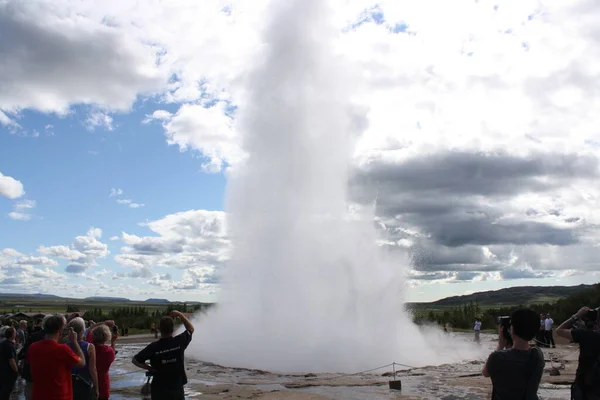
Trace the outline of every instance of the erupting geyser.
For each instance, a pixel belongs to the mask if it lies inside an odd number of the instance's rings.
[[[349,218],[347,193],[352,139],[357,134],[347,92],[350,82],[343,78],[345,67],[334,54],[332,46],[336,31],[330,21],[331,14],[324,0],[288,0],[276,2],[274,16],[266,35],[267,51],[247,81],[249,98],[237,118],[248,160],[230,178],[228,190],[228,226],[233,242],[233,255],[225,273],[218,307],[196,320],[197,332],[189,352],[193,357],[229,366],[256,368],[285,372],[318,371],[352,372],[396,361],[419,365],[455,361],[468,346],[450,351],[447,344],[419,330],[404,311],[402,293],[403,267],[383,258],[375,243],[376,235],[371,216]]]

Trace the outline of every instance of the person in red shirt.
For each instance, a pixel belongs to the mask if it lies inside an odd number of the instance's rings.
[[[43,322],[43,328],[46,335],[44,340],[37,341],[30,346],[27,353],[27,357],[33,382],[32,400],[72,400],[73,396],[72,385],[72,367],[84,368],[85,364],[85,358],[77,340],[77,336],[73,329],[69,329],[69,339],[73,346],[73,351],[66,344],[59,344],[58,340],[66,324],[65,318],[61,315],[53,315],[45,318]]]
[[[111,329],[106,325],[100,325],[91,330],[91,336],[92,342],[95,348],[96,356],[96,367],[98,379],[99,396],[97,400],[104,400],[110,398],[110,383],[109,370],[111,365],[115,359],[115,345],[118,335],[115,333],[111,335]],[[111,340],[111,346],[107,346],[105,343]]]

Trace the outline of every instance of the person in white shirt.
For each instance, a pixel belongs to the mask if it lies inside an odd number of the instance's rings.
[[[479,343],[480,341],[480,340],[481,321],[478,319],[477,319],[475,321],[474,329],[473,327],[475,334],[475,342]]]
[[[552,319],[548,313],[544,322],[545,329],[546,343],[554,348],[556,347],[555,344],[553,337],[553,329],[552,331],[554,321]]]

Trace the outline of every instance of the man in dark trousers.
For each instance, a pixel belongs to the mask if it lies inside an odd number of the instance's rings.
[[[192,339],[194,328],[190,321],[179,311],[172,311],[169,316],[161,318],[159,325],[161,336],[159,340],[150,344],[136,355],[132,361],[134,365],[150,371],[153,377],[151,388],[151,400],[184,400],[184,385],[188,383],[184,363],[184,353]],[[174,327],[174,318],[179,318],[183,322],[185,329],[181,334],[173,337]],[[150,360],[150,364],[145,363]]]
[[[18,370],[16,356],[16,330],[12,327],[5,330],[5,340],[0,345],[0,400],[9,400],[11,392],[13,391],[18,375]]]
[[[23,359],[23,367],[22,376],[26,382],[25,396],[26,400],[31,400],[31,397],[33,386],[29,363],[28,363],[26,355],[30,345],[45,338],[45,334],[42,327],[43,321],[42,319],[37,319],[35,325],[31,332],[28,336],[24,347],[19,356]]]

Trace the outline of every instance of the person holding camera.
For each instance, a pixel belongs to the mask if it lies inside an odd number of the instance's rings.
[[[133,364],[150,372],[153,377],[150,391],[152,400],[185,400],[184,387],[187,383],[187,378],[184,363],[184,353],[192,339],[194,328],[190,321],[180,311],[172,311],[169,316],[161,318],[159,323],[160,339],[152,343],[133,357]],[[174,320],[177,316],[183,323],[185,330],[177,336],[173,336],[174,330]],[[145,363],[150,360],[150,364]]]
[[[571,400],[600,400],[600,313],[598,312],[600,308],[592,309],[588,307],[582,307],[578,312],[559,326],[556,331],[557,335],[565,338],[579,344],[580,352],[575,380],[571,388]]]
[[[482,372],[485,377],[490,377],[493,385],[492,400],[511,400],[515,399],[524,400],[538,400],[537,392],[545,364],[543,351],[536,347],[531,348],[529,343],[539,331],[539,321],[538,316],[533,310],[525,309],[520,309],[513,312],[511,318],[500,319],[498,344],[496,350],[490,354]],[[507,350],[509,340],[508,335],[514,344]]]

